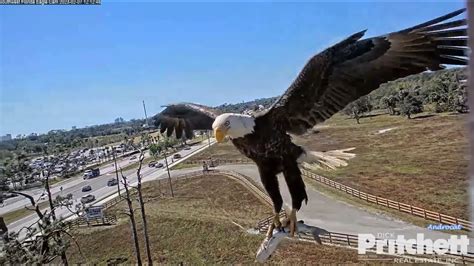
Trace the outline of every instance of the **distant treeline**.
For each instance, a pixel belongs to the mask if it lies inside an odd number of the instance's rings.
[[[466,68],[452,68],[434,72],[427,72],[392,81],[382,85],[370,94],[350,104],[345,108],[344,113],[357,117],[364,113],[374,109],[386,109],[388,113],[395,114],[405,115],[410,118],[411,114],[415,114],[424,110],[438,112],[447,112],[451,111],[468,112],[467,99],[467,88],[462,81],[467,79],[467,72]],[[267,109],[278,97],[257,99],[252,101],[235,104],[225,104],[215,107],[224,112],[232,112],[241,113],[246,110],[252,110],[262,104]]]
[[[104,124],[69,130],[52,130],[45,134],[18,135],[14,140],[0,142],[0,164],[5,159],[14,157],[14,152],[21,153],[43,155],[61,153],[75,148],[86,147],[90,148],[105,145],[110,143],[119,142],[131,136],[143,131],[144,119],[133,119],[129,121],[125,121],[121,118],[117,118],[114,123]]]

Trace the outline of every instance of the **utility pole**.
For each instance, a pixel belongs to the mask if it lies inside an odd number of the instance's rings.
[[[207,130],[208,142],[208,146],[210,147],[211,146],[210,141],[210,132],[211,131]]]
[[[148,127],[149,126],[148,123],[147,115],[146,110],[145,103],[143,99],[142,103],[143,101],[143,105],[145,117],[145,123],[147,126]]]
[[[117,183],[117,189],[119,197],[119,198],[121,197],[120,190],[120,183],[119,179],[117,166],[116,157],[115,155],[116,151],[115,147],[112,148],[113,154],[113,158],[115,166],[115,170]]]
[[[166,167],[168,175],[169,182],[171,194],[173,198],[174,196],[173,189],[171,179],[170,173],[168,165],[167,157],[166,152],[166,147],[164,153]]]

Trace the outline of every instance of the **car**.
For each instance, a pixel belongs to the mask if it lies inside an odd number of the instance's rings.
[[[129,161],[130,160],[132,160],[137,159],[137,156],[133,155],[135,156],[130,157]]]
[[[91,202],[95,200],[95,196],[90,194],[87,195],[83,196],[82,196],[80,201],[82,202],[80,203],[84,203],[83,204]]]
[[[155,166],[157,162],[155,161],[150,161],[148,164],[149,167],[154,167]]]
[[[107,181],[107,186],[114,186],[118,184],[117,180],[114,178],[110,179]]]
[[[87,179],[93,178],[99,176],[100,174],[100,169],[98,168],[94,168],[96,169],[89,169],[84,172],[83,177],[84,180]]]
[[[87,185],[82,188],[82,192],[85,192],[93,190],[92,189],[90,185]]]
[[[162,168],[164,166],[163,163],[158,163],[154,166],[157,168]]]
[[[179,159],[183,157],[178,153],[175,153],[177,154],[174,154],[173,159]]]
[[[185,150],[190,150],[192,148],[188,146],[183,149]]]

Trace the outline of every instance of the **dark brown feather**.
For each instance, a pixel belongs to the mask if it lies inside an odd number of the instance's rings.
[[[153,117],[154,125],[161,128],[160,129],[161,134],[165,132],[169,138],[174,132],[177,138],[182,138],[183,134],[188,139],[193,138],[193,130],[208,130],[212,129],[212,124],[218,113],[216,110],[205,106],[188,103],[183,103],[179,104],[167,105],[165,110]]]

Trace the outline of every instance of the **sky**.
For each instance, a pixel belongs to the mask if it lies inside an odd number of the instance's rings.
[[[66,129],[113,122],[115,118],[144,118],[142,100],[146,102],[148,116],[159,113],[165,103],[192,102],[213,106],[281,95],[285,91],[311,56],[350,35],[361,30],[368,29],[366,36],[372,37],[409,27],[463,7],[464,1],[365,1],[283,3],[257,2],[226,3],[208,2],[172,3],[154,2],[110,1],[102,0],[101,6],[0,6],[0,134],[13,134],[45,133],[54,129]]]

